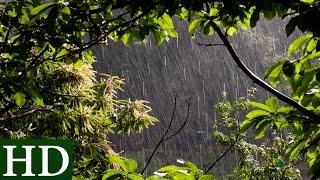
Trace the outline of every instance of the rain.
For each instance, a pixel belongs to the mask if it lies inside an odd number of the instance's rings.
[[[198,34],[193,40],[187,33],[187,24],[182,22],[176,22],[176,28],[179,34],[178,39],[172,39],[156,47],[151,38],[147,43],[134,43],[131,47],[126,47],[121,43],[110,42],[107,46],[103,45],[93,48],[98,60],[93,64],[96,71],[120,76],[125,80],[124,91],[119,95],[121,98],[142,99],[149,101],[152,108],[152,115],[159,119],[158,123],[139,134],[133,134],[129,136],[121,135],[110,136],[110,140],[113,144],[116,151],[129,158],[134,158],[139,161],[142,167],[168,124],[174,104],[174,98],[175,94],[178,100],[176,114],[174,122],[173,131],[177,130],[182,123],[187,113],[187,99],[191,98],[191,109],[188,123],[181,133],[165,143],[160,147],[146,173],[149,174],[164,164],[173,163],[178,159],[190,160],[201,168],[205,168],[221,154],[225,148],[215,145],[211,137],[212,130],[211,125],[213,120],[220,116],[214,112],[214,105],[222,101],[222,92],[227,91],[227,100],[234,100],[239,97],[246,95],[248,88],[255,87],[259,90],[255,97],[261,101],[269,96],[267,92],[257,86],[245,76],[233,61],[227,50],[222,46],[199,46],[194,40],[203,43],[220,43],[218,36],[209,37]],[[251,70],[262,78],[265,69],[273,62],[285,54],[289,42],[286,38],[284,29],[285,23],[281,20],[274,20],[270,23],[265,20],[258,23],[257,28],[239,33],[229,39],[239,56]],[[213,169],[213,173],[218,177],[230,171],[238,155],[234,153],[227,156]]]

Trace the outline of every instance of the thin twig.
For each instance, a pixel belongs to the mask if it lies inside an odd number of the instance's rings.
[[[188,101],[187,110],[187,114],[185,118],[184,122],[177,131],[164,139],[164,141],[166,141],[170,139],[178,134],[183,130],[186,125],[187,124],[190,112],[190,104],[191,100],[189,97]]]
[[[238,134],[236,138],[234,143],[232,143],[230,147],[219,156],[205,171],[204,174],[206,174],[220,161],[227,153],[231,151],[234,146],[235,146],[239,139],[240,135]]]
[[[176,132],[175,132],[171,135],[167,137],[166,137],[169,132],[170,129],[173,123],[175,115],[177,103],[177,98],[175,95],[174,100],[174,106],[172,114],[171,119],[168,126],[165,131],[161,138],[153,150],[140,174],[143,175],[149,165],[155,154],[158,149],[162,144],[163,143],[180,133],[183,129],[187,123],[188,121],[190,110],[191,98],[189,98],[187,107],[188,105],[187,115],[184,122]]]
[[[204,43],[197,41],[199,40],[194,39],[194,41],[197,45],[209,47],[214,46],[226,46],[224,44],[220,43]]]
[[[0,118],[0,121],[2,121],[15,120],[26,116],[37,112],[42,111],[46,112],[48,111],[52,112],[52,110],[39,107],[32,107],[27,110],[23,112],[17,114],[11,115],[13,116],[4,117]]]

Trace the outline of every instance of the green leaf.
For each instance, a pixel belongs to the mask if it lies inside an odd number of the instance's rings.
[[[184,167],[180,167],[175,165],[170,165],[163,167],[158,170],[160,172],[166,172],[173,171],[182,170],[186,170],[188,169]]]
[[[31,9],[30,13],[33,15],[37,15],[42,12],[49,8],[50,7],[56,3],[45,3],[43,4],[42,4],[36,7]]]
[[[180,14],[180,18],[183,20],[187,19],[189,11],[188,13],[188,10],[183,7],[182,6]]]
[[[18,92],[13,95],[13,99],[14,99],[16,104],[20,107],[21,107],[25,104],[26,100],[25,98],[25,94],[21,92]]]
[[[314,2],[314,0],[299,0],[302,2],[309,4],[313,4]]]
[[[311,180],[317,180],[320,176],[320,158],[317,158],[314,162],[312,166],[309,167],[308,171],[308,175],[312,175],[312,176]]]
[[[43,98],[40,96],[35,96],[37,97],[33,97],[33,100],[36,105],[44,105]]]
[[[315,80],[316,71],[314,70],[306,72],[305,71],[303,78],[299,84],[298,85],[297,89],[293,93],[299,96],[300,96],[308,92],[309,91],[309,87],[312,81]]]
[[[31,87],[29,90],[28,88],[28,93],[31,95],[32,99],[36,105],[44,105],[43,99],[41,95],[33,89]]]
[[[269,98],[266,102],[266,105],[270,108],[272,112],[276,112],[278,108],[278,103],[276,98],[275,97],[271,97],[273,98]]]
[[[277,129],[280,130],[284,129],[285,128],[289,125],[287,120],[284,118],[278,118],[278,119],[274,121],[274,125],[275,124]]]
[[[161,31],[154,30],[153,33],[155,41],[156,46],[158,46],[163,42],[164,38],[164,36]]]
[[[16,11],[14,9],[13,11],[9,10],[8,13],[9,17],[16,17],[17,15]]]
[[[233,36],[234,34],[234,33],[238,32],[238,29],[234,26],[230,26],[232,27],[227,28],[227,33],[229,36]]]
[[[203,29],[203,33],[210,36],[211,35],[215,34],[213,33],[215,32],[213,28],[212,23],[213,22],[210,21],[206,22]]]
[[[250,112],[249,112],[246,117],[250,119],[252,119],[262,116],[270,116],[270,112],[269,112],[262,110],[254,110]]]
[[[123,172],[122,172],[118,170],[110,169],[111,170],[107,170],[104,175],[103,174],[102,180],[109,180],[120,179],[118,178],[122,179],[123,177]]]
[[[253,127],[251,126],[255,123],[255,119],[247,119],[243,121],[240,125],[240,133],[244,133],[246,131],[251,127]]]
[[[266,72],[265,79],[268,79],[271,85],[275,87],[278,85],[279,81],[280,73],[281,75],[283,65],[285,61],[281,60],[282,61],[279,61],[268,69]]]
[[[137,169],[137,162],[135,160],[129,159],[125,159],[127,160],[124,160],[125,165],[126,163],[127,171],[130,172],[135,172]]]
[[[265,119],[261,121],[256,125],[256,129],[254,135],[255,133],[255,137],[256,139],[260,139],[262,138],[266,135],[268,127],[269,127],[268,125],[270,124],[271,120],[269,119]]]
[[[109,155],[109,160],[114,163],[118,164],[122,169],[123,170],[126,172],[128,172],[127,166],[125,162],[120,156],[114,155]]]
[[[88,64],[92,64],[94,61],[94,57],[91,51],[89,50],[85,51],[83,51],[82,54],[85,60]]]
[[[64,56],[69,53],[66,49],[63,49],[61,50],[57,53],[56,58],[59,58]]]
[[[171,18],[168,14],[164,13],[162,17],[163,22],[168,26],[171,28],[175,27],[174,26],[173,22]]]
[[[269,106],[268,108],[268,106],[264,104],[251,101],[247,103],[248,105],[249,106],[259,108],[266,111],[270,112],[273,110],[271,110]]]
[[[303,44],[304,44],[313,37],[312,36],[311,34],[305,34],[300,36],[291,43],[288,49],[288,54],[289,58],[291,56],[301,48]]]
[[[219,11],[217,8],[211,8],[209,14],[210,17],[217,16]]]
[[[84,64],[82,60],[77,60],[76,63],[75,62],[73,66],[75,67],[73,68],[80,69],[82,68]]]
[[[201,22],[203,20],[199,19],[194,19],[196,20],[193,20],[190,24],[188,28],[188,31],[190,35],[194,34],[194,33],[196,30],[198,26]]]
[[[126,32],[126,33],[122,35],[121,39],[122,41],[127,47],[130,46],[133,40],[133,34],[130,32]]]
[[[22,11],[23,15],[19,17],[19,22],[22,24],[27,24],[28,23],[30,19],[26,10],[27,9],[23,9]]]
[[[310,52],[316,49],[317,44],[317,40],[313,39],[311,39],[307,46],[307,51]]]
[[[301,149],[305,146],[306,140],[300,140],[302,141],[298,141],[287,149],[286,152],[287,155],[289,155],[289,157],[291,160],[298,156],[299,153]]]
[[[68,15],[70,15],[70,8],[66,6],[64,7],[59,11],[62,13]]]
[[[210,175],[204,175],[200,176],[201,177],[197,180],[215,180],[214,176]]]
[[[159,177],[152,175],[154,176],[150,176],[145,179],[147,180],[162,180],[164,179]]]
[[[128,179],[133,180],[144,180],[144,178],[140,175],[135,173],[133,174],[131,173],[127,175]]]

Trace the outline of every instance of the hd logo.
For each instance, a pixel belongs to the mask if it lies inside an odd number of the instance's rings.
[[[72,162],[73,154],[72,141],[66,140],[6,140],[2,139],[0,142],[0,180],[4,179],[13,180],[31,180],[35,179],[40,180],[72,180]]]

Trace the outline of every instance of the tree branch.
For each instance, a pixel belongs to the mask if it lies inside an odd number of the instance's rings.
[[[204,43],[197,41],[199,40],[194,39],[194,41],[197,45],[210,47],[213,46],[224,46],[224,44],[218,43]]]
[[[233,59],[237,64],[242,71],[255,83],[269,92],[275,96],[279,99],[295,108],[308,117],[311,121],[315,123],[320,124],[320,116],[309,110],[308,109],[284,94],[279,91],[275,89],[256,75],[252,72],[249,69],[240,59],[235,52],[232,46],[229,41],[218,26],[213,20],[212,23],[214,29],[228,50]]]
[[[49,112],[53,111],[49,109],[45,109],[40,107],[32,107],[27,110],[23,112],[17,114],[11,115],[13,116],[4,117],[0,118],[0,122],[1,121],[13,120],[21,118],[34,113],[41,111],[51,111]]]
[[[239,133],[236,138],[234,143],[232,144],[231,145],[231,146],[218,157],[205,171],[204,174],[207,174],[220,160],[230,151],[231,151],[234,146],[235,146],[238,141],[240,136],[239,137]]]
[[[183,124],[182,124],[178,130],[171,135],[167,137],[166,137],[169,132],[170,128],[171,128],[173,123],[176,110],[177,102],[177,98],[175,95],[174,100],[174,107],[172,113],[171,119],[168,126],[165,131],[161,138],[155,147],[147,161],[146,165],[145,165],[140,174],[143,175],[146,170],[154,156],[156,152],[161,145],[161,144],[175,136],[181,132],[187,123],[189,117],[190,111],[191,98],[189,98],[187,106],[187,115],[185,119]]]

